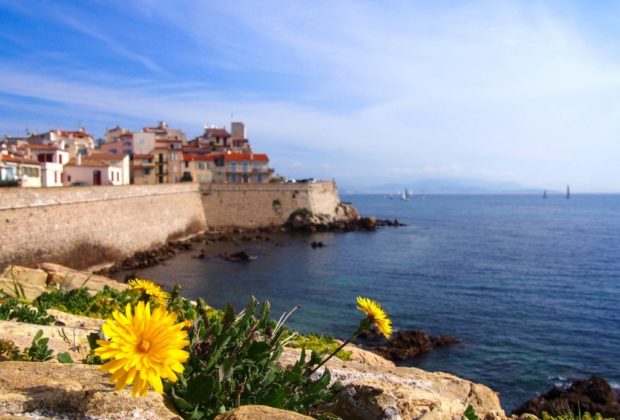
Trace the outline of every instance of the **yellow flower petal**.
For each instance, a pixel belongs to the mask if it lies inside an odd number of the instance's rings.
[[[358,296],[357,301],[358,305],[357,309],[364,313],[371,322],[377,327],[378,331],[388,339],[390,338],[392,331],[391,321],[389,317],[379,304],[371,299]]]

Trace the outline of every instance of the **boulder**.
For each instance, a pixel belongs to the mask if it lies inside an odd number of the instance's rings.
[[[54,363],[26,362],[0,362],[0,396],[0,416],[37,416],[37,418],[81,418],[120,419],[134,418],[145,419],[182,419],[167,406],[163,395],[150,391],[143,397],[131,397],[130,387],[116,392],[113,385],[108,379],[109,375],[99,370],[97,366],[73,364],[69,365]]]
[[[228,412],[219,415],[215,417],[215,420],[261,420],[265,419],[274,420],[309,420],[313,418],[294,412],[275,408],[261,405],[245,405],[247,406],[242,406]]]
[[[44,292],[47,286],[47,273],[42,270],[18,266],[8,266],[0,275],[0,290],[4,293],[11,296],[18,297],[21,293],[22,289],[27,300],[31,300],[36,299],[40,294]],[[21,288],[16,289],[16,285],[21,285]]]
[[[379,334],[375,331],[371,330],[363,335],[360,341],[371,350],[390,360],[397,361],[402,361],[412,359],[418,355],[429,351],[436,347],[442,347],[454,344],[459,343],[459,340],[453,337],[445,336],[432,337],[420,330],[415,330],[397,331],[388,342]]]
[[[325,409],[347,419],[454,419],[459,419],[470,404],[480,419],[506,419],[497,394],[486,386],[474,383],[450,374],[438,372],[428,372],[412,367],[400,367],[380,365],[350,361],[332,359],[326,364],[332,375],[332,381],[338,380],[344,387],[336,397],[335,402]],[[280,361],[284,365],[290,365],[299,359],[299,350],[285,349]],[[320,368],[316,375],[323,375],[323,368]]]
[[[52,263],[42,263],[41,268],[47,273],[48,283],[53,286],[70,290],[79,288],[83,286],[95,291],[101,291],[106,285],[114,289],[121,291],[125,290],[128,286],[115,280],[102,276],[86,272],[77,271],[61,265]]]
[[[518,415],[528,413],[541,416],[543,411],[553,416],[557,416],[569,413],[583,413],[588,412],[592,414],[599,413],[606,418],[620,418],[620,402],[616,394],[607,381],[603,378],[595,375],[588,379],[576,381],[567,389],[555,387],[545,393],[526,402],[512,413]]]

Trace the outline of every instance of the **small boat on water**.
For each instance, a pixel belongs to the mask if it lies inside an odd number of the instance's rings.
[[[405,193],[404,193],[406,198],[409,199],[413,197],[412,191],[411,193],[408,189],[405,189]]]
[[[402,194],[401,192],[400,199],[403,201],[408,201],[409,199],[406,192],[403,192]]]
[[[566,199],[570,199],[570,189],[569,185],[567,185],[566,192]]]

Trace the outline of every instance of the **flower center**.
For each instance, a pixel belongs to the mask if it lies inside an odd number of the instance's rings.
[[[138,346],[138,348],[139,352],[143,353],[147,353],[150,350],[151,346],[150,342],[146,340],[142,340]]]

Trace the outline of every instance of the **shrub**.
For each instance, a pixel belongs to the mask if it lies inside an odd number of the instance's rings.
[[[45,292],[38,297],[35,302],[40,308],[47,309],[52,308],[73,314],[99,318],[109,318],[115,310],[123,310],[127,303],[135,304],[139,297],[138,293],[130,290],[122,291],[118,291],[104,285],[104,289],[93,296],[90,295],[88,289],[84,288],[74,289],[70,291],[62,290],[53,290]]]
[[[45,309],[40,307],[35,307],[25,303],[20,302],[17,298],[7,298],[0,306],[0,320],[11,320],[19,322],[42,325],[51,325],[56,319],[52,316],[48,315]]]

